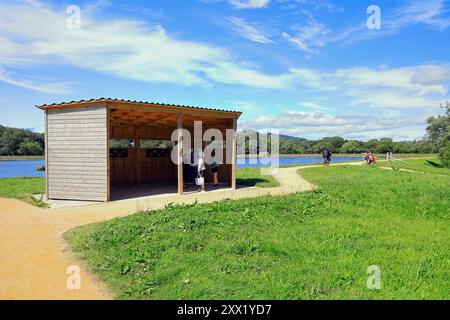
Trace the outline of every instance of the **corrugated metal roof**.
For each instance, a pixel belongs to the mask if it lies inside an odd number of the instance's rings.
[[[208,108],[192,106],[181,105],[161,103],[149,102],[144,101],[126,100],[122,99],[104,98],[98,98],[100,99],[81,100],[77,101],[63,102],[60,103],[46,104],[35,107],[40,108],[49,108],[54,107],[69,106],[73,104],[95,103],[102,102],[113,102],[134,103],[146,105],[156,105],[160,106],[173,107],[193,109],[203,110],[216,111],[233,113],[237,114],[241,114],[243,112],[222,109],[212,108]]]

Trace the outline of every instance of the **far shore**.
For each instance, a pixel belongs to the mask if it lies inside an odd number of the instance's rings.
[[[270,156],[272,157],[287,158],[315,158],[320,157],[321,159],[322,155],[320,154],[275,154]],[[433,157],[437,155],[433,154],[395,154],[392,156],[399,158],[407,158],[428,157]],[[364,153],[358,153],[354,154],[333,154],[333,157],[336,158],[363,157]],[[238,158],[254,158],[259,156],[254,154],[250,155],[246,155],[240,154],[242,155],[238,155]],[[379,158],[386,157],[386,154],[377,154],[375,155]]]
[[[43,160],[45,159],[44,155],[40,156],[0,156],[0,161],[10,161],[31,160]],[[287,158],[312,158],[323,157],[319,154],[279,154],[277,155],[271,155],[272,157]],[[437,155],[433,154],[394,154],[394,157],[401,158],[407,158],[428,157],[433,157]],[[358,153],[356,154],[334,154],[333,157],[336,158],[361,157],[363,156],[363,153]],[[238,155],[238,158],[253,158],[257,157],[257,155]],[[376,154],[378,158],[382,158],[386,156],[385,154]]]
[[[11,161],[28,160],[44,160],[45,158],[43,155],[41,156],[0,156],[0,161]]]

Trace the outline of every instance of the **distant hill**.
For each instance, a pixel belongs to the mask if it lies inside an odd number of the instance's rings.
[[[303,141],[308,140],[304,138],[287,135],[280,134],[279,137],[280,140],[286,140],[299,141]],[[257,133],[257,131],[251,130],[244,130],[238,132],[238,137],[240,137],[246,134],[251,133]],[[268,136],[272,135],[269,132]]]
[[[308,139],[293,136],[285,135],[280,134],[279,137],[281,139],[287,140],[300,141],[304,141]]]

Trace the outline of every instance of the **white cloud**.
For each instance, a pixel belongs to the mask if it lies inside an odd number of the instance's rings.
[[[314,20],[310,20],[306,25],[302,26],[298,26],[292,27],[295,33],[296,34],[292,35],[286,32],[283,32],[282,35],[285,39],[298,48],[303,51],[310,52],[317,52],[317,48],[322,48],[325,44],[325,36],[328,34],[329,30],[325,25]]]
[[[240,129],[251,129],[258,130],[270,128],[278,130],[284,134],[311,138],[337,135],[347,137],[357,137],[363,139],[367,139],[374,137],[386,136],[388,131],[397,132],[394,137],[399,138],[419,138],[423,133],[424,119],[419,119],[409,120],[398,118],[394,119],[390,118],[362,116],[334,115],[323,112],[296,112],[292,111],[276,116],[261,116],[251,121],[240,121]],[[412,127],[416,128],[415,133],[408,131]],[[419,136],[415,135],[420,132]]]
[[[409,67],[393,68],[375,68],[360,67],[341,69],[329,72],[318,70],[301,69],[291,70],[303,80],[302,84],[318,92],[329,93],[334,92],[334,94],[349,100],[349,105],[391,109],[409,109],[434,108],[449,98],[448,90],[450,83],[450,65],[437,65],[429,64]]]
[[[389,133],[397,139],[414,139],[419,138],[423,135],[425,127],[425,117],[437,109],[442,102],[450,99],[448,91],[450,84],[450,65],[438,65],[428,64],[416,66],[397,68],[369,68],[365,67],[341,69],[327,72],[323,70],[299,69],[291,70],[302,88],[309,88],[308,96],[318,96],[320,101],[315,100],[302,102],[299,107],[291,107],[286,110],[292,110],[277,116],[269,115],[261,116],[251,121],[241,121],[240,126],[247,129],[277,129],[286,134],[309,137],[321,137],[329,135],[339,135],[347,137],[363,137],[367,138],[385,136]],[[311,112],[297,111],[306,109],[311,109]],[[334,115],[339,113],[344,115]]]
[[[312,6],[315,10],[324,8],[331,12],[343,12],[342,8],[334,6],[327,1],[293,0],[276,0],[280,3],[287,9],[294,9],[301,6],[301,12],[311,21],[304,27],[297,28],[297,32],[283,32],[282,37],[303,51],[311,53],[317,53],[320,49],[330,43],[341,43],[345,45],[351,44],[359,41],[372,39],[380,37],[393,35],[398,33],[405,28],[417,25],[421,25],[433,28],[438,31],[445,31],[450,25],[450,18],[448,15],[449,11],[444,0],[406,0],[400,5],[390,11],[381,6],[381,30],[372,31],[367,28],[364,16],[360,23],[344,29],[337,29],[332,32],[323,24],[314,20],[313,15],[307,8]]]
[[[270,0],[228,0],[230,4],[234,7],[238,9],[254,9],[265,8],[270,2]]]
[[[37,91],[54,93],[66,91],[66,85],[58,84],[54,81],[38,80],[24,74],[35,66],[50,65],[68,65],[87,69],[127,79],[158,83],[166,83],[187,86],[193,85],[210,86],[218,83],[223,84],[273,90],[285,90],[294,89],[300,92],[310,91],[325,97],[329,96],[346,102],[348,106],[355,108],[402,109],[432,109],[447,99],[450,77],[449,65],[430,64],[399,68],[349,68],[329,71],[303,68],[289,69],[283,73],[271,74],[263,72],[253,65],[234,59],[226,49],[195,42],[180,40],[168,34],[161,26],[149,27],[137,21],[129,20],[94,20],[84,13],[81,30],[69,30],[66,26],[66,14],[41,5],[17,4],[0,4],[0,66],[3,70],[0,80]],[[318,33],[314,27],[303,31],[303,38],[311,40]]]
[[[251,41],[260,43],[264,44],[275,43],[270,38],[261,31],[260,31],[253,26],[248,23],[243,19],[235,17],[228,17],[227,19],[232,25],[234,31],[244,38]]]
[[[159,83],[167,83],[183,85],[196,85],[209,86],[214,82],[262,88],[286,89],[292,84],[291,74],[272,75],[266,74],[232,58],[226,49],[205,44],[177,39],[167,34],[163,27],[157,26],[150,28],[138,21],[130,20],[94,20],[82,10],[82,22],[80,30],[71,30],[66,27],[66,14],[44,6],[35,1],[25,4],[0,4],[0,67],[13,68],[47,64],[58,64],[71,65],[110,74],[127,79]],[[260,36],[259,41],[265,41]]]

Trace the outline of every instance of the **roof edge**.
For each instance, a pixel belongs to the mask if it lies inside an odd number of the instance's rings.
[[[130,100],[107,98],[100,98],[98,99],[82,100],[41,105],[34,106],[42,110],[46,110],[56,108],[67,107],[81,105],[87,105],[95,103],[121,103],[132,104],[147,105],[162,106],[178,108],[182,108],[207,111],[218,112],[223,112],[228,113],[235,114],[239,117],[242,113],[241,111],[225,110],[227,109],[209,108],[192,106],[172,104],[151,102],[143,101]]]

